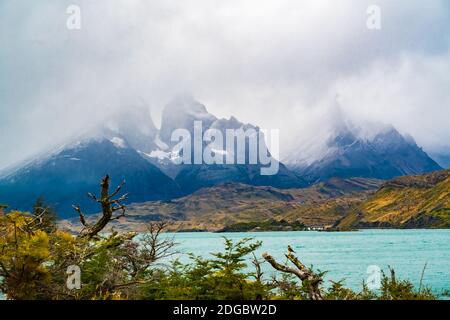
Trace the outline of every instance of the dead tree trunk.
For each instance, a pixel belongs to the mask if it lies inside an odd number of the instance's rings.
[[[287,258],[296,268],[289,267],[289,266],[280,264],[276,262],[274,258],[266,253],[263,254],[263,258],[275,269],[281,272],[288,273],[292,274],[298,277],[303,284],[307,287],[308,291],[308,295],[310,300],[323,300],[321,291],[320,286],[323,280],[321,276],[317,275],[310,269],[303,265],[293,253],[293,250],[289,247],[289,252],[285,255]]]
[[[112,199],[119,193],[125,182],[121,183],[112,194],[109,194],[110,180],[109,175],[106,175],[101,182],[101,188],[100,199],[91,193],[88,194],[93,200],[101,205],[102,210],[102,214],[98,221],[92,225],[87,222],[85,216],[81,210],[80,206],[72,206],[78,212],[83,228],[80,234],[80,237],[91,239],[104,229],[109,222],[125,216],[126,207],[121,203],[127,199],[128,194],[125,194],[116,199]],[[115,211],[120,211],[120,214],[114,217]]]

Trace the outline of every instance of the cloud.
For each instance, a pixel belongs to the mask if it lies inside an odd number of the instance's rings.
[[[417,142],[431,150],[450,145],[450,130],[448,126],[450,115],[450,95],[448,91],[450,84],[449,72],[450,68],[450,51],[437,56],[428,56],[412,54],[401,55],[395,62],[378,61],[373,63],[369,68],[356,75],[337,81],[334,89],[339,95],[339,104],[350,114],[361,121],[368,120],[389,123],[416,138]]]
[[[392,123],[413,136],[427,148],[438,148],[450,140],[450,131],[444,123],[449,111],[449,77],[450,19],[450,5],[447,0],[417,1],[376,1],[382,10],[382,31],[371,31],[366,28],[366,9],[373,1],[349,0],[332,2],[323,0],[185,1],[104,0],[40,1],[22,1],[5,0],[0,3],[0,146],[2,153],[0,168],[30,156],[68,138],[101,120],[109,114],[144,102],[151,108],[157,123],[163,104],[181,92],[191,92],[215,114],[227,117],[234,115],[243,121],[254,123],[266,128],[280,128],[285,142],[311,136],[321,125],[322,116],[337,100],[345,112],[355,119],[370,119]],[[66,27],[66,9],[72,3],[81,7],[82,29],[70,31]]]

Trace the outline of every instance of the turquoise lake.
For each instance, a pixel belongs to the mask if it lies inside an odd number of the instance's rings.
[[[365,230],[354,232],[280,232],[250,233],[182,233],[172,234],[178,244],[177,250],[182,253],[190,252],[206,257],[212,252],[220,251],[223,247],[223,237],[237,240],[246,237],[250,237],[263,242],[262,248],[258,252],[259,257],[265,251],[284,262],[284,254],[288,245],[292,246],[303,263],[323,271],[328,271],[326,278],[336,280],[345,279],[345,285],[355,289],[360,289],[362,282],[369,276],[366,272],[369,266],[375,265],[387,272],[389,265],[395,269],[398,277],[408,279],[418,286],[424,266],[427,264],[424,276],[423,284],[431,287],[438,294],[444,290],[450,290],[450,230]],[[271,268],[267,263],[262,266],[267,276],[274,272]]]

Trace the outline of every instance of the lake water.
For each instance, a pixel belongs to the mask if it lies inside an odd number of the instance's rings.
[[[427,264],[424,276],[424,284],[432,287],[435,292],[439,293],[445,290],[450,290],[450,230],[365,230],[356,232],[276,232],[254,233],[175,233],[175,238],[178,243],[178,250],[184,253],[191,252],[197,255],[209,256],[211,252],[221,251],[223,247],[223,237],[237,240],[246,237],[254,238],[263,242],[262,248],[258,251],[258,255],[267,252],[283,262],[285,261],[284,254],[288,245],[294,249],[302,262],[315,268],[328,272],[326,279],[340,280],[344,279],[347,286],[356,289],[360,289],[363,280],[368,279],[367,268],[373,265],[379,266],[383,270],[388,272],[388,265],[394,268],[399,278],[407,278],[418,287],[424,265]],[[264,271],[268,274],[273,272],[270,266],[265,262]]]

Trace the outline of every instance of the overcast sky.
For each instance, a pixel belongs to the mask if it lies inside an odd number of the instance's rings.
[[[221,117],[235,116],[242,121],[252,123],[264,128],[279,128],[284,141],[299,140],[312,135],[322,127],[327,115],[337,106],[354,121],[373,121],[392,124],[402,132],[410,134],[427,150],[434,151],[450,147],[450,2],[446,0],[370,0],[226,0],[73,0],[69,1],[39,0],[1,0],[0,6],[0,169],[60,142],[118,110],[144,104],[150,106],[157,125],[162,106],[174,96],[183,93],[191,93],[213,113]],[[81,30],[69,30],[66,26],[68,15],[65,10],[71,3],[81,7]],[[373,3],[381,8],[381,30],[368,30],[366,9]]]

